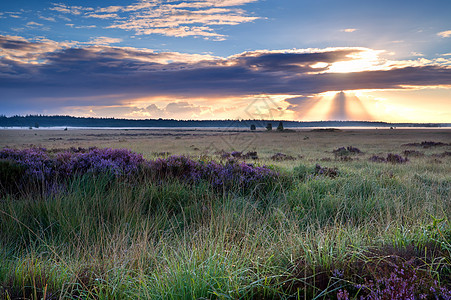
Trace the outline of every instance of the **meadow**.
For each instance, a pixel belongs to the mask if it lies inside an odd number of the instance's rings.
[[[0,297],[7,299],[451,299],[451,130],[445,129],[372,129],[265,131],[167,130],[34,130],[0,130]]]

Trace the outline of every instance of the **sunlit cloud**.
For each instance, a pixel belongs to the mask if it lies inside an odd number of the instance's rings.
[[[103,37],[95,37],[97,38],[93,38],[86,44],[99,45],[107,45],[112,44],[119,43],[123,40],[119,38]]]
[[[73,6],[68,6],[64,4],[55,4],[49,9],[67,14],[78,15],[88,18],[93,18],[114,21],[106,28],[116,28],[134,32],[137,35],[149,35],[156,34],[168,36],[181,37],[193,36],[216,40],[224,40],[226,35],[216,32],[214,27],[221,25],[229,25],[228,26],[251,22],[260,18],[255,16],[249,16],[244,10],[236,7],[258,1],[256,0],[225,0],[221,1],[215,0],[203,0],[188,2],[181,2],[173,0],[163,2],[159,1],[148,1],[142,0],[131,5],[121,6],[116,5],[112,6],[95,8],[91,7]]]
[[[25,25],[29,27],[39,26],[43,26],[43,24],[31,21],[32,22],[29,22]]]
[[[437,33],[437,35],[443,38],[446,38],[451,37],[451,30],[448,30],[444,31]]]
[[[346,56],[351,59],[347,60],[334,62],[328,69],[327,71],[333,73],[342,73],[355,72],[380,69],[381,64],[381,60],[378,55],[383,52],[369,49],[362,49],[362,51],[352,53]]]
[[[74,15],[80,15],[85,11],[93,11],[94,9],[90,7],[74,6],[70,6],[60,3],[53,3],[53,7],[49,8],[51,10]]]
[[[53,17],[51,17],[39,16],[39,18],[47,21],[56,22],[56,19]]]
[[[354,28],[348,28],[340,30],[343,32],[350,33],[354,32],[358,29]]]
[[[92,13],[94,14],[89,14],[85,15],[86,18],[90,18],[107,19],[119,19],[119,16],[116,14],[96,14]]]
[[[73,24],[69,23],[64,25],[68,26],[72,28],[81,29],[86,29],[95,28],[98,26],[94,25],[85,25],[75,26],[75,24]]]
[[[60,43],[42,38],[35,41],[31,42],[24,38],[19,36],[0,36],[0,59],[3,58],[8,60],[15,61],[22,63],[26,63],[35,64],[40,62],[38,61],[44,62],[47,53],[52,53],[61,49],[73,46],[73,43],[65,42]]]

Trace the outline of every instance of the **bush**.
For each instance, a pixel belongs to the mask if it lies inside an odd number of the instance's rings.
[[[22,181],[25,174],[25,167],[21,166],[17,162],[7,159],[0,159],[0,196],[3,196],[2,191],[10,194],[14,194],[18,193],[21,189]]]
[[[407,156],[406,158],[403,158],[401,155],[389,153],[387,156],[386,161],[395,164],[400,164],[408,162]]]
[[[278,176],[278,173],[264,166],[261,167],[243,162],[240,163],[234,160],[229,160],[224,164],[220,164],[214,161],[204,162],[195,161],[185,156],[172,156],[165,159],[159,159],[148,162],[147,172],[153,179],[161,182],[170,178],[174,178],[192,184],[202,181],[209,182],[215,189],[228,189],[237,188],[245,190],[259,184],[270,183],[275,181]]]
[[[349,147],[341,147],[334,150],[331,152],[335,154],[335,156],[345,156],[353,154],[361,154],[362,152],[360,149],[352,146],[347,146]]]

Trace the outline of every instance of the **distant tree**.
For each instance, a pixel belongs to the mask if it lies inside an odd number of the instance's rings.
[[[266,127],[267,131],[272,131],[272,123],[268,123]]]
[[[280,121],[277,127],[277,131],[283,131],[284,129],[282,121]]]
[[[250,130],[255,131],[256,129],[256,127],[253,123],[250,127]]]

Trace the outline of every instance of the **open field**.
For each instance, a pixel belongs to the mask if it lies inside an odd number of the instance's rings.
[[[107,174],[79,174],[64,181],[64,188],[54,190],[45,188],[43,182],[33,182],[23,191],[2,193],[0,205],[0,297],[16,299],[137,299],[373,299],[404,299],[408,298],[447,299],[451,298],[451,130],[440,129],[420,130],[355,130],[330,131],[242,132],[199,130],[0,130],[0,149],[42,147],[49,149],[67,149],[71,147],[126,148],[141,154],[148,160],[175,155],[186,155],[196,162],[216,161],[227,166],[225,157],[233,151],[257,153],[259,159],[235,158],[259,166],[265,165],[278,174],[247,185],[232,184],[219,188],[209,176],[194,183],[177,173],[159,175],[141,170],[132,177],[113,178]],[[375,162],[374,156],[386,159],[390,153],[399,155],[399,161]],[[363,151],[359,153],[351,148],[332,151],[349,145]],[[4,175],[2,186],[14,184]]]
[[[447,143],[451,142],[451,129],[417,129],[395,130],[382,129],[340,130],[336,132],[301,130],[280,133],[275,131],[271,132],[259,131],[255,132],[245,131],[187,130],[114,130],[93,129],[91,130],[0,130],[0,147],[15,147],[24,148],[32,146],[51,148],[88,147],[98,147],[127,148],[143,154],[147,158],[153,158],[157,153],[166,152],[174,154],[202,155],[221,150],[230,151],[257,151],[264,156],[269,156],[277,152],[281,152],[295,156],[300,155],[316,160],[328,156],[326,152],[342,146],[352,145],[360,148],[365,152],[375,154],[382,152],[390,152],[399,153],[412,147],[401,146],[408,143],[426,141],[441,141]],[[428,154],[447,150],[451,147],[430,148],[423,150]]]

